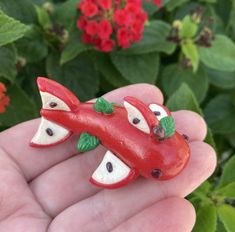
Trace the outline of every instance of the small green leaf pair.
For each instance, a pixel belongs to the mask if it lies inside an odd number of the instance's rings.
[[[95,149],[100,143],[99,139],[97,137],[93,136],[88,133],[82,133],[80,136],[80,138],[77,144],[77,147],[78,151],[83,152],[84,152]]]
[[[170,136],[174,135],[175,131],[175,123],[173,117],[169,116],[168,116],[166,117],[165,117],[160,120],[160,125],[162,129],[163,127],[164,131],[164,138],[170,137]]]
[[[94,110],[97,112],[103,113],[106,114],[111,114],[115,111],[114,110],[113,104],[107,101],[102,97],[101,97],[97,99],[93,106]]]

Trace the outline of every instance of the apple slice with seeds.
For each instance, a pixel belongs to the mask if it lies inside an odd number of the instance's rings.
[[[31,141],[30,145],[34,147],[40,147],[54,145],[60,143],[68,138],[71,134],[71,132],[63,127],[42,117],[41,120],[38,130]]]
[[[110,151],[107,151],[102,161],[90,179],[91,182],[96,185],[100,187],[107,188],[111,188],[109,189],[120,187],[126,184],[132,180],[137,176],[135,170],[129,167],[115,155]]]

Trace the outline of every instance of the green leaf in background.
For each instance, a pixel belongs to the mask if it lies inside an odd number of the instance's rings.
[[[198,28],[197,24],[196,23],[192,21],[191,16],[187,15],[187,17],[186,15],[182,21],[182,28],[180,30],[179,34],[180,38],[191,38],[195,36],[197,32]]]
[[[54,17],[55,21],[63,26],[68,29],[72,28],[76,23],[77,7],[76,7],[80,0],[69,0],[62,3],[56,5],[56,7]]]
[[[8,107],[7,105],[7,110],[4,114],[0,114],[0,126],[5,126],[9,127],[15,125],[19,123],[33,118],[37,116],[35,112],[35,106],[31,100],[20,87],[16,85],[13,85],[8,88],[7,93],[10,97],[10,103]]]
[[[80,138],[77,144],[77,147],[78,151],[83,152],[84,152],[95,149],[100,143],[99,139],[97,137],[93,136],[88,133],[82,133],[80,136]]]
[[[106,80],[115,87],[119,87],[124,86],[129,84],[130,82],[127,81],[115,67],[113,63],[111,61],[110,56],[109,56],[106,54],[99,52],[93,52],[92,55],[93,61]]]
[[[108,114],[112,114],[114,112],[114,108],[112,103],[109,102],[102,97],[101,97],[97,99],[93,106],[94,110],[97,112]]]
[[[64,48],[61,55],[60,64],[64,64],[71,60],[72,60],[76,57],[81,53],[89,49],[90,48],[83,43],[82,42],[80,38],[81,36],[81,32],[77,29],[76,29],[71,32],[70,35],[69,39]]]
[[[197,212],[197,217],[195,227],[193,228],[193,232],[215,232],[216,230],[217,217],[216,210],[215,206],[211,204],[207,204],[202,206],[201,206]]]
[[[207,130],[207,134],[205,140],[204,138],[204,142],[208,143],[209,144],[216,150],[217,149],[215,140],[211,129],[208,127]]]
[[[59,61],[59,57],[58,53],[53,53],[48,56],[47,61],[47,72],[49,77],[59,82],[67,87],[75,94],[76,94],[81,101],[88,100],[95,97],[95,95],[98,90],[99,85],[99,81],[97,73],[95,68],[90,58],[85,54],[81,54],[75,59],[69,62],[62,66],[60,66]]]
[[[184,41],[181,45],[183,54],[191,61],[193,68],[193,69],[194,74],[197,70],[199,65],[199,55],[197,47],[193,42],[192,40],[188,40]]]
[[[172,11],[176,8],[180,6],[189,1],[190,0],[171,0],[166,6],[166,7],[168,11]]]
[[[9,46],[0,47],[0,58],[1,62],[0,67],[0,77],[5,77],[3,78],[7,79],[12,82],[14,81],[17,73],[16,66],[16,50],[14,46],[12,45],[7,45]]]
[[[46,57],[48,53],[48,48],[44,40],[42,32],[39,27],[34,26],[26,33],[25,37],[24,37],[16,42],[16,46],[18,51],[18,55],[26,59],[28,63],[35,63],[40,61]]]
[[[174,18],[180,20],[181,20],[187,15],[191,15],[192,13],[195,9],[200,9],[198,8],[203,7],[202,4],[197,3],[199,2],[195,2],[187,0],[186,0],[187,2],[179,7],[175,12],[175,14]],[[173,1],[174,2],[176,1],[172,0],[172,2],[174,5]]]
[[[219,87],[220,88],[227,89],[231,89],[235,87],[235,72],[231,72],[221,71],[213,69],[211,69],[208,67],[204,67],[205,71],[206,71],[207,75],[209,78],[209,82],[215,86]]]
[[[235,71],[235,45],[233,41],[231,39],[224,35],[216,35],[215,40],[212,44],[212,47],[208,48],[202,47],[199,48],[199,52],[201,61],[207,66],[213,69],[230,72]]]
[[[125,54],[141,54],[153,52],[163,52],[167,54],[172,54],[175,50],[176,46],[174,43],[167,41],[167,37],[169,36],[171,28],[171,25],[159,20],[155,21],[150,21],[149,25],[145,27],[144,33],[143,34],[143,38],[140,42],[136,43],[133,44],[129,49],[121,50],[120,53]]]
[[[172,136],[175,132],[175,123],[173,117],[169,116],[165,117],[160,120],[160,125],[164,130],[164,137],[166,138]]]
[[[111,59],[114,65],[118,70],[126,79],[132,83],[139,83],[144,82],[154,84],[156,81],[159,70],[159,54],[157,53],[150,53],[139,55],[126,55],[120,54],[116,52],[117,53],[111,53]]]
[[[37,22],[37,18],[35,9],[33,4],[31,0],[1,0],[0,3],[0,7],[7,15],[16,19],[26,24],[32,24]]]
[[[219,188],[215,193],[219,195],[225,197],[223,198],[235,199],[235,180],[234,182],[230,182],[232,183],[226,185],[226,186]]]
[[[221,188],[228,185],[229,184],[235,181],[235,155],[231,158],[230,158],[228,162],[224,165],[222,175],[220,179],[220,181],[217,187],[217,188]]]
[[[235,224],[235,208],[229,205],[226,205],[224,204],[217,207],[217,211],[220,219],[224,225],[227,231],[228,232],[234,232]]]
[[[201,68],[195,73],[193,73],[191,69],[185,69],[176,64],[171,64],[173,65],[165,66],[165,67],[162,73],[161,78],[162,85],[165,92],[167,96],[171,96],[182,84],[182,83],[186,83],[191,89],[194,92],[195,96],[199,102],[203,101],[206,95],[208,88],[208,78],[204,70]]]
[[[143,3],[142,1],[144,11],[150,16],[151,16],[155,13],[162,9],[164,9],[164,6],[171,0],[161,0],[161,6],[159,9],[154,2],[143,1]]]
[[[235,112],[235,106],[232,100],[229,95],[223,94],[219,94],[221,95],[218,95],[214,98],[206,105],[205,110],[205,117],[208,124],[214,133],[223,134],[229,134],[235,132],[235,127],[232,125],[235,125],[235,116],[234,118]]]
[[[35,4],[36,14],[37,12],[38,21],[41,27],[45,29],[49,28],[50,27],[52,23],[50,19],[50,17],[47,11],[43,8],[36,5]]]
[[[19,75],[17,76],[17,80],[20,84],[22,88],[26,93],[28,95],[31,97],[36,107],[36,112],[39,112],[41,108],[42,103],[41,101],[41,97],[38,91],[38,88],[36,80],[38,76],[46,77],[47,75],[45,69],[45,61],[38,63],[30,63],[30,65],[26,65],[21,71]]]
[[[172,111],[183,110],[181,109],[191,110],[200,114],[202,114],[202,112],[194,95],[192,91],[189,86],[185,83],[182,83],[180,87],[174,92],[168,100],[166,106]]]
[[[0,46],[2,46],[10,43],[15,41],[20,38],[24,36],[24,35],[29,29],[29,27],[14,19],[6,15],[0,10]]]

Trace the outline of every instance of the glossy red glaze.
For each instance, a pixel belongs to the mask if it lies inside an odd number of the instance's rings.
[[[56,123],[76,134],[86,132],[94,136],[98,137],[104,147],[111,151],[132,169],[133,174],[127,180],[112,186],[101,185],[92,180],[93,183],[103,187],[116,188],[125,184],[139,175],[152,179],[159,180],[167,180],[176,176],[181,172],[189,160],[190,150],[188,144],[184,139],[183,136],[176,132],[173,136],[160,141],[154,137],[139,130],[129,123],[126,108],[119,106],[114,106],[115,110],[112,114],[105,114],[97,112],[93,109],[93,103],[80,103],[77,99],[77,104],[73,94],[57,83],[53,81],[41,77],[38,81],[40,90],[50,92],[67,103],[72,108],[71,112],[41,109],[41,115],[46,119]],[[142,112],[150,127],[160,123],[159,122],[151,110],[143,103],[132,97],[125,97],[125,100],[131,104],[136,106]],[[153,169],[160,169],[162,174],[158,179],[154,178],[151,173]],[[61,93],[61,88],[64,93]]]
[[[189,157],[189,148],[183,137],[176,132],[175,135],[162,141],[160,141],[141,131],[132,126],[127,119],[127,113],[124,107],[115,107],[115,112],[111,115],[105,115],[101,113],[97,113],[93,108],[93,103],[81,103],[79,109],[76,113],[72,112],[62,112],[46,110],[41,110],[41,115],[45,118],[58,124],[70,130],[74,133],[79,134],[83,132],[86,132],[99,138],[102,144],[109,150],[115,154],[131,168],[137,170],[139,174],[148,178],[153,178],[151,174],[153,169],[160,169],[163,174],[159,179],[160,180],[170,179],[179,173],[185,165]]]

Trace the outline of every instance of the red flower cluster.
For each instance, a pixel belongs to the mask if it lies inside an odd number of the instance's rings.
[[[101,51],[108,52],[112,51],[115,46],[123,48],[128,48],[132,43],[140,41],[142,37],[142,33],[144,29],[144,25],[147,19],[147,15],[144,11],[142,7],[142,0],[82,0],[78,6],[82,14],[77,22],[77,27],[83,31],[82,40],[85,44],[93,44],[96,49]],[[153,0],[155,1],[159,3],[159,0]]]
[[[10,100],[8,96],[5,95],[6,89],[5,85],[2,83],[0,83],[0,113],[4,113],[6,111],[5,107],[9,104]]]

